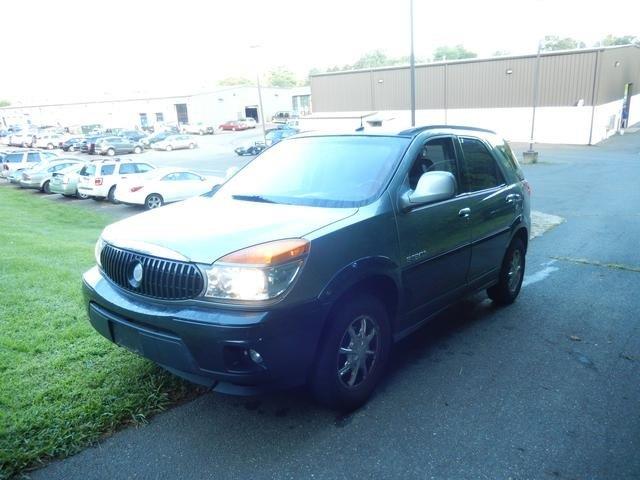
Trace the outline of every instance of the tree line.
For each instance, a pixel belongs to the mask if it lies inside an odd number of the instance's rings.
[[[382,50],[378,49],[364,54],[352,64],[336,65],[324,69],[312,68],[305,79],[300,79],[291,70],[284,66],[279,66],[269,71],[266,76],[266,86],[287,88],[295,86],[308,85],[310,76],[318,73],[364,69],[390,66],[405,65],[409,64],[409,56],[396,57],[387,55]],[[435,49],[431,58],[416,57],[416,63],[427,63],[435,61],[466,59],[478,57],[477,53],[467,49],[461,44],[450,46],[441,46]],[[586,48],[586,43],[580,40],[569,37],[563,37],[550,35],[544,37],[540,45],[542,51],[570,50],[580,48]],[[609,35],[592,45],[595,47],[633,44],[640,45],[640,38],[630,35],[619,36]],[[217,83],[220,85],[227,86],[255,85],[254,81],[244,77],[228,77]],[[505,56],[511,53],[507,50],[497,50],[491,56]]]

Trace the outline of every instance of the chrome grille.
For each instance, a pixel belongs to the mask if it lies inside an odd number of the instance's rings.
[[[164,259],[122,249],[106,244],[101,253],[102,269],[109,279],[124,289],[143,295],[160,299],[175,300],[182,300],[194,298],[203,292],[204,280],[202,273],[195,265],[185,262]],[[140,282],[135,281],[133,270],[139,263],[142,268],[142,278]]]

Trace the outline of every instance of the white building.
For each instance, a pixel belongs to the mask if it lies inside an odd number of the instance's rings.
[[[226,121],[246,117],[251,117],[261,122],[257,87],[251,86],[221,88],[214,91],[186,95],[143,98],[113,98],[61,104],[17,105],[0,108],[0,127],[19,124],[74,126],[99,124],[107,128],[117,127],[128,128],[152,126],[158,124],[179,124],[204,122],[209,125],[216,126]],[[261,89],[265,117],[268,122],[276,111],[293,111],[292,89],[266,87]]]

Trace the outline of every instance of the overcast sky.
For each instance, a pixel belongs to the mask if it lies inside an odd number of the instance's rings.
[[[214,88],[216,80],[229,76],[254,76],[257,69],[264,71],[284,64],[303,78],[311,67],[324,68],[353,62],[366,52],[379,49],[392,56],[407,56],[409,47],[409,0],[260,0],[204,1],[180,0],[147,2],[138,0],[84,1],[56,0],[42,1],[21,0],[4,2],[0,7],[0,44],[3,52],[0,70],[0,99],[30,102],[53,102],[97,98],[106,95],[154,94],[175,95]],[[415,0],[415,56],[429,57],[437,46],[460,44],[484,57],[498,50],[506,50],[514,54],[534,52],[539,39],[547,35],[571,36],[591,45],[608,34],[640,36],[640,3],[632,0],[611,0],[595,2],[588,0],[451,0],[439,2]],[[261,45],[260,49],[250,49],[250,45]]]

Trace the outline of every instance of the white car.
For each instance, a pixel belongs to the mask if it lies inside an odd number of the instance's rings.
[[[2,163],[0,167],[0,177],[8,178],[15,172],[31,168],[40,163],[47,162],[57,158],[56,154],[52,152],[42,152],[35,150],[18,150],[6,152]]]
[[[178,134],[176,135],[172,135],[161,141],[156,142],[150,145],[153,149],[160,150],[171,151],[175,149],[192,149],[197,147],[197,143],[194,137],[187,135],[182,135]]]
[[[155,169],[155,167],[147,163],[130,161],[121,161],[117,159],[112,160],[98,161],[94,161],[87,164],[81,169],[77,188],[78,194],[93,198],[95,200],[102,200],[106,198],[113,203],[116,203],[115,192],[118,183],[134,178],[139,177]]]
[[[142,205],[147,209],[154,209],[168,203],[184,200],[188,198],[198,196],[210,191],[216,186],[223,183],[224,179],[216,177],[206,177],[191,171],[173,168],[162,168],[154,171],[144,176],[129,180],[118,185],[114,196],[118,202],[134,205]]]
[[[248,117],[250,118],[242,118],[238,121],[245,125],[245,128],[256,128],[257,124],[256,120],[254,118]]]
[[[215,128],[202,122],[191,124],[183,124],[181,127],[181,131],[184,133],[197,134],[201,135],[210,134],[215,134]]]
[[[35,144],[36,136],[36,132],[26,131],[22,131],[17,133],[13,133],[9,138],[8,145],[12,146],[25,147],[33,147]]]
[[[60,144],[67,140],[67,136],[61,134],[53,133],[48,133],[41,135],[37,136],[35,144],[36,147],[41,148],[51,149],[58,148]]]

